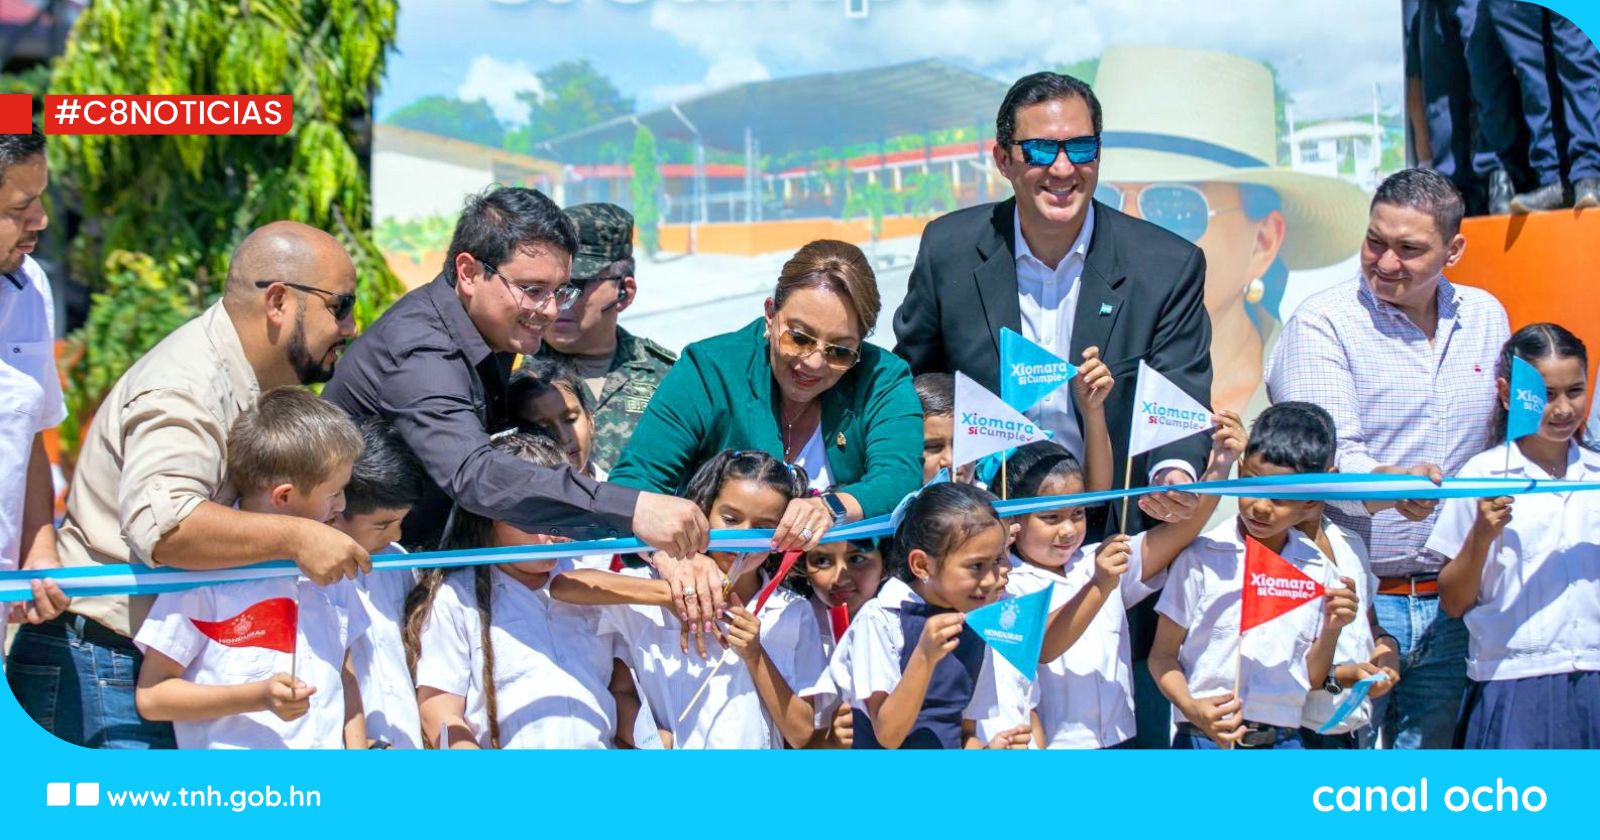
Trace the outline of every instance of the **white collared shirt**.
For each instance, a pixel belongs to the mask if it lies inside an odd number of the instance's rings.
[[[43,427],[41,420],[44,410],[44,394],[38,383],[26,374],[0,361],[0,570],[18,569],[23,515],[25,509],[28,469],[36,436]]]
[[[345,707],[342,676],[345,657],[354,639],[366,632],[366,619],[353,584],[344,580],[324,588],[305,580],[282,578],[215,585],[159,595],[134,640],[142,651],[157,650],[184,667],[182,678],[198,685],[240,685],[264,681],[279,673],[291,673],[314,689],[307,714],[288,722],[265,710],[207,720],[173,722],[179,749],[339,749],[344,747]],[[264,648],[226,646],[203,635],[191,620],[220,621],[235,617],[258,603],[275,597],[298,600],[295,654]]]
[[[354,583],[368,622],[368,631],[355,641],[351,650],[352,661],[362,698],[367,737],[383,741],[396,749],[422,749],[420,719],[415,688],[405,655],[402,632],[407,595],[416,584],[417,576],[414,569],[375,569],[358,576]],[[404,549],[394,543],[373,556],[404,554]]]
[[[617,714],[610,686],[615,640],[598,631],[598,610],[552,600],[547,583],[535,591],[498,568],[491,568],[490,633],[500,746],[504,749],[607,749],[613,745]],[[466,720],[481,748],[491,747],[484,677],[482,626],[477,606],[475,568],[453,570],[438,591],[422,632],[416,684],[466,698]]]
[[[1517,495],[1512,508],[1513,517],[1498,542],[1499,550],[1485,559],[1477,602],[1462,616],[1469,633],[1467,676],[1475,681],[1504,680],[1600,669],[1600,492],[1566,492]],[[1477,514],[1477,499],[1446,499],[1426,549],[1447,560],[1461,552]],[[1552,478],[1514,446],[1510,448],[1510,468],[1506,469],[1507,450],[1503,444],[1474,456],[1461,468],[1460,477],[1509,477],[1545,480]],[[1569,444],[1565,480],[1600,481],[1600,453]]]
[[[1082,276],[1095,222],[1094,208],[1091,203],[1079,234],[1066,254],[1053,270],[1033,254],[1023,234],[1019,211],[1014,211],[1015,260],[1021,319],[1021,335],[1074,364],[1080,361],[1071,358],[1071,342]],[[1075,412],[1070,383],[1064,383],[1025,413],[1034,422],[1056,433],[1055,439],[1082,462],[1084,458],[1082,432]]]
[[[1334,570],[1329,578],[1348,577],[1354,582],[1358,605],[1356,619],[1341,629],[1336,644],[1332,666],[1359,664],[1370,661],[1375,645],[1368,614],[1372,596],[1378,589],[1378,580],[1372,573],[1365,547],[1359,538],[1324,517],[1322,525],[1333,551]],[[1309,692],[1302,716],[1302,727],[1316,730],[1330,719],[1333,712],[1346,698],[1344,692],[1334,696],[1318,685]],[[1358,706],[1339,724],[1329,730],[1330,734],[1344,734],[1361,728],[1370,721],[1372,701],[1368,698]]]
[[[1366,279],[1359,275],[1307,298],[1286,322],[1263,375],[1271,402],[1296,400],[1314,403],[1330,412],[1337,430],[1337,467],[1343,473],[1365,473],[1380,465],[1436,464],[1446,475],[1454,475],[1469,458],[1489,445],[1490,423],[1496,401],[1494,367],[1510,331],[1504,307],[1487,291],[1437,280],[1438,323],[1431,341],[1402,310],[1377,298]],[[1375,572],[1381,576],[1411,576],[1438,571],[1437,559],[1423,552],[1434,518],[1411,522],[1392,509],[1370,514],[1360,500],[1329,501],[1328,517],[1365,542]]]
[[[877,595],[860,608],[837,647],[828,665],[828,685],[839,703],[845,703],[865,714],[870,714],[867,702],[874,694],[894,692],[903,674],[901,658],[906,643],[899,615],[903,604],[921,604],[924,600],[899,578],[889,578]],[[1028,721],[1025,698],[1019,695],[1015,687],[1025,684],[1020,674],[985,645],[983,662],[973,696],[962,717],[977,722],[977,737],[986,742],[1003,731]]]
[[[1136,727],[1132,681],[1132,660],[1126,610],[1158,591],[1165,580],[1165,570],[1148,581],[1141,581],[1143,535],[1133,538],[1129,567],[1082,635],[1061,657],[1040,666],[1032,706],[1038,711],[1044,731],[1046,748],[1105,748],[1133,738]],[[1092,582],[1095,570],[1095,557],[1099,543],[1081,546],[1058,573],[1015,559],[1006,590],[1016,598],[1054,586],[1050,606],[1052,614],[1063,607]]]
[[[711,639],[706,640],[707,657],[701,658],[695,650],[685,656],[680,649],[680,622],[670,611],[657,606],[619,605],[601,607],[600,631],[617,634],[619,655],[631,668],[640,694],[656,717],[657,726],[672,733],[674,749],[782,749],[783,736],[760,699],[747,665],[733,652]],[[782,678],[797,693],[816,684],[825,663],[811,607],[805,599],[780,586],[758,612],[762,647]],[[643,577],[651,576],[649,570],[641,569],[621,573]],[[713,669],[718,671],[702,694],[699,690]],[[745,607],[753,610],[754,598]]]
[[[35,380],[44,392],[44,410],[41,419],[42,428],[53,428],[64,420],[67,414],[54,355],[54,307],[51,287],[43,268],[30,256],[25,256],[20,269],[0,277],[0,355],[3,361]]]
[[[1238,660],[1243,672],[1239,685],[1244,720],[1285,727],[1299,727],[1310,684],[1307,656],[1320,628],[1323,600],[1313,599],[1263,625],[1251,629],[1241,645],[1240,627],[1245,545],[1236,519],[1227,520],[1197,539],[1175,559],[1156,609],[1160,614],[1188,629],[1178,655],[1191,697],[1199,699],[1235,691]],[[1315,545],[1297,530],[1290,530],[1280,557],[1326,587],[1333,572]],[[1174,721],[1186,720],[1174,706]]]
[[[1082,359],[1072,358],[1072,336],[1084,271],[1095,224],[1095,211],[1091,202],[1079,234],[1062,260],[1053,270],[1033,254],[1023,235],[1019,211],[1014,211],[1014,246],[1022,335],[1076,366]],[[1034,422],[1055,433],[1055,440],[1069,450],[1081,463],[1085,461],[1083,436],[1074,405],[1070,381],[1058,387],[1025,413]],[[1193,478],[1193,467],[1181,459],[1166,459],[1154,465],[1150,471],[1151,478],[1168,468],[1176,468]]]

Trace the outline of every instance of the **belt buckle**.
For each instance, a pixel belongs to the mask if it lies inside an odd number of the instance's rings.
[[[1245,730],[1237,745],[1244,748],[1256,748],[1273,746],[1278,738],[1278,727],[1248,723]]]

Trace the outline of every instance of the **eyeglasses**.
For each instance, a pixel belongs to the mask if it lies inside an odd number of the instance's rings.
[[[1196,243],[1206,234],[1211,217],[1241,209],[1237,207],[1221,209],[1212,209],[1203,191],[1189,184],[1155,183],[1136,190],[1138,212],[1142,218],[1190,241]],[[1102,182],[1096,189],[1095,199],[1122,212],[1130,190]]]
[[[586,278],[572,278],[563,288],[571,289],[574,300],[579,297],[593,285],[604,282],[613,281],[620,283],[625,278],[620,276],[597,276]]]
[[[1069,161],[1076,165],[1092,163],[1098,159],[1101,143],[1100,136],[1088,135],[1079,137],[1061,140],[1043,138],[1014,141],[1013,145],[1021,146],[1025,161],[1032,166],[1052,166],[1060,153],[1065,153]]]
[[[338,293],[303,284],[273,280],[255,281],[255,287],[259,289],[265,289],[276,283],[303,292],[329,296],[323,300],[333,315],[336,321],[343,321],[350,317],[358,297],[353,293]]]
[[[791,326],[779,332],[777,344],[779,352],[784,355],[803,359],[816,352],[821,352],[824,362],[828,367],[838,371],[847,371],[857,364],[860,358],[859,351],[849,347],[822,342],[817,338]]]
[[[499,276],[511,290],[519,293],[536,310],[541,309],[547,300],[554,299],[560,312],[568,310],[582,293],[582,287],[574,287],[571,283],[547,289],[537,286],[515,284],[488,261],[478,260],[488,274]]]

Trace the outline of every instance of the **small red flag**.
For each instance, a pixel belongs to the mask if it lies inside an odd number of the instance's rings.
[[[297,616],[297,604],[291,598],[273,598],[254,604],[236,616],[219,621],[190,620],[203,635],[225,646],[266,648],[292,654],[295,648]]]
[[[1307,602],[1324,596],[1324,587],[1257,540],[1247,535],[1244,569],[1245,584],[1243,591],[1240,634],[1275,619]]]
[[[832,606],[829,611],[830,621],[833,637],[836,644],[840,642],[848,627],[850,619],[846,604],[840,603]]]
[[[758,615],[766,602],[786,577],[803,553],[798,551],[786,552],[776,572],[766,585],[758,594],[752,614]]]

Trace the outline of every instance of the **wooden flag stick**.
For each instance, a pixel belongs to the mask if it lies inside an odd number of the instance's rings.
[[[297,661],[300,609],[300,588],[296,580],[295,585],[295,614],[293,632],[293,643],[291,647],[291,691],[293,691],[297,678]]]
[[[706,690],[722,666],[727,660],[728,649],[724,649],[723,655],[709,673],[678,718],[677,723],[682,724]]]
[[[1497,556],[1503,540],[1503,529],[1495,538],[1485,562],[1493,562]],[[1508,437],[1506,442],[1504,464],[1502,475],[1509,475],[1509,464],[1511,457],[1512,440]],[[1516,564],[1519,584],[1519,592],[1525,590],[1525,574],[1520,562]]]
[[[1236,650],[1236,673],[1235,686],[1233,692],[1233,699],[1239,702],[1239,719],[1242,726],[1243,720],[1243,706],[1240,694],[1242,683],[1242,648],[1244,635],[1242,630]],[[1227,745],[1226,749],[1230,750],[1234,748],[1236,742],[1230,741]]]
[[[1006,501],[1008,492],[1007,469],[1007,459],[1003,458],[1001,464],[1000,478],[1001,491],[1000,498]]]
[[[1119,533],[1127,534],[1127,526],[1128,508],[1132,497],[1123,497],[1123,503]],[[1133,457],[1130,455],[1127,460],[1124,481],[1124,490],[1128,489],[1131,485],[1131,472]]]

